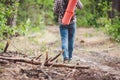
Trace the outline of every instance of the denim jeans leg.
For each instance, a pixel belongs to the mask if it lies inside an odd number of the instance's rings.
[[[60,30],[61,40],[62,46],[62,50],[64,50],[63,55],[64,60],[65,59],[68,59],[68,30],[66,26],[62,25],[60,25]]]
[[[69,59],[72,59],[72,54],[74,47],[74,42],[76,29],[76,23],[72,23],[69,27],[68,32],[68,49],[69,55]]]

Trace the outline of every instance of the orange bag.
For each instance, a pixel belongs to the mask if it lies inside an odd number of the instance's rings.
[[[62,20],[62,24],[67,25],[69,25],[71,18],[73,17],[75,8],[78,0],[69,0],[68,5]]]

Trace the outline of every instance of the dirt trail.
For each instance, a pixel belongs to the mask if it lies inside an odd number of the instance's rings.
[[[110,38],[101,31],[96,29],[90,28],[77,28],[76,35],[75,44],[75,48],[73,58],[73,64],[76,63],[78,63],[82,65],[86,65],[90,66],[94,73],[96,70],[97,74],[96,75],[100,73],[98,72],[104,72],[104,75],[101,74],[101,76],[104,76],[105,78],[98,80],[120,80],[120,44],[112,41]],[[46,30],[41,33],[35,33],[28,35],[25,37],[21,37],[13,38],[11,42],[11,44],[8,50],[11,51],[16,51],[24,53],[31,56],[32,57],[37,56],[41,53],[45,53],[47,51],[49,52],[50,56],[52,56],[56,53],[61,49],[60,47],[60,43],[59,28],[56,26],[50,26],[46,28]],[[76,79],[74,80],[79,80],[79,79],[84,80],[88,80],[90,78],[86,79],[85,79],[85,75],[88,76],[89,74],[84,73],[86,74],[78,79]],[[111,78],[106,79],[106,77],[109,73],[113,78],[109,79]],[[63,57],[60,57],[59,61],[60,63],[62,59],[61,58]],[[93,79],[91,78],[91,80],[95,80]],[[93,76],[95,76],[94,74]],[[72,80],[71,78],[70,80]]]
[[[120,45],[118,43],[114,42],[106,35],[101,31],[96,29],[90,28],[77,28],[76,35],[75,45],[75,49],[73,54],[74,54],[73,58],[73,62],[79,62],[81,64],[88,65],[92,67],[90,68],[96,68],[98,70],[105,71],[103,72],[109,73],[113,75],[115,75],[116,78],[120,80]],[[51,32],[55,35],[59,35],[59,30],[55,28],[58,28],[56,27],[52,28],[49,28],[50,33]]]

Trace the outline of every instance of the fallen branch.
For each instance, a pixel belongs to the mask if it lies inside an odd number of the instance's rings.
[[[51,76],[49,76],[42,68],[40,69],[43,74],[49,79],[47,80],[52,80]]]
[[[46,52],[46,62],[48,59],[48,52]]]
[[[18,62],[22,62],[32,64],[37,65],[41,65],[42,63],[38,61],[32,61],[31,59],[27,58],[16,58],[8,57],[4,57],[0,56],[0,59],[9,61],[10,62],[16,62],[14,63]]]
[[[58,54],[52,59],[49,61],[51,62],[57,59],[64,51],[60,51],[60,53]]]
[[[0,59],[9,61],[10,62],[22,62],[35,65],[42,65],[43,63],[38,61],[31,61],[31,59],[25,58],[18,58],[4,57],[0,56]],[[50,63],[44,63],[44,67],[45,66],[51,66],[52,65],[54,67],[61,67],[74,68],[79,69],[77,68],[84,69],[89,69],[89,67],[87,67],[76,65],[66,64],[58,63],[54,63],[48,62]]]
[[[52,65],[54,67],[65,67],[70,68],[83,69],[89,69],[88,65],[87,67],[83,66],[75,65],[68,64],[58,63],[48,63],[44,65],[47,66],[51,66]]]
[[[3,51],[3,53],[6,53],[10,43],[10,40],[8,40],[5,47]]]
[[[1,60],[0,59],[0,64],[7,64],[9,62]]]
[[[37,60],[43,55],[41,53],[39,56],[34,59]]]
[[[48,60],[51,60],[49,59],[51,58],[48,59],[48,52],[46,52],[45,60],[43,62],[41,66],[42,69],[47,62],[48,64]]]
[[[51,57],[49,58],[44,62],[47,63],[53,58]]]

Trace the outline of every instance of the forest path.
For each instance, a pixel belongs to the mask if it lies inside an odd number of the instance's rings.
[[[73,62],[85,65],[87,65],[94,69],[98,70],[103,71],[107,74],[110,74],[117,78],[119,80],[120,80],[120,47],[119,43],[117,43],[113,41],[106,35],[100,30],[92,28],[77,28],[76,35],[75,44],[75,48],[73,54]],[[36,33],[28,35],[26,36],[28,37],[23,37],[13,38],[12,42],[11,40],[11,46],[10,44],[9,50],[13,50],[21,52],[28,54],[32,56],[37,56],[41,53],[45,53],[47,51],[49,52],[50,56],[52,56],[56,54],[59,50],[61,50],[60,46],[60,42],[59,27],[57,26],[50,26],[45,29],[45,30],[40,33]],[[62,57],[59,60],[61,63]]]
[[[81,64],[85,64],[89,66],[90,66],[95,69],[96,68],[103,71],[107,73],[109,73],[113,75],[119,79],[120,79],[120,45],[117,43],[112,41],[109,37],[109,36],[104,34],[103,31],[97,29],[91,28],[77,28],[76,34],[75,45],[75,49],[73,53],[73,62]],[[57,35],[59,35],[59,28],[55,27],[53,28],[49,28],[49,31]]]

